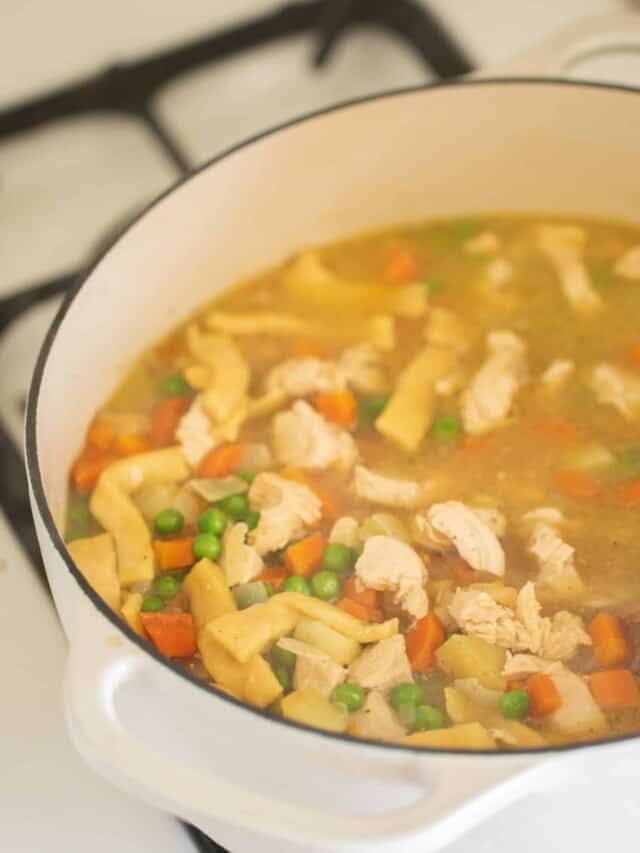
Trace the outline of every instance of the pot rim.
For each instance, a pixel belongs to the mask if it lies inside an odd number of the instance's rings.
[[[51,543],[76,582],[97,610],[116,628],[141,650],[178,676],[221,701],[229,703],[243,711],[274,723],[335,741],[356,749],[370,749],[374,747],[388,754],[396,753],[437,756],[482,758],[488,756],[502,760],[570,752],[613,744],[640,738],[640,733],[615,736],[597,740],[534,748],[497,750],[448,749],[394,744],[325,731],[275,715],[239,700],[198,679],[179,664],[165,656],[137,634],[103,601],[76,567],[55,524],[46,496],[40,468],[37,435],[38,403],[48,358],[64,319],[79,292],[91,278],[96,267],[127,232],[152,209],[188,181],[236,152],[277,133],[312,119],[364,104],[414,93],[427,93],[438,90],[501,85],[536,85],[603,90],[640,96],[640,89],[629,85],[550,77],[524,76],[496,76],[448,80],[393,89],[340,102],[299,116],[255,134],[224,150],[173,183],[138,212],[125,227],[114,235],[65,296],[40,348],[28,395],[25,422],[25,445],[26,467],[34,501]]]

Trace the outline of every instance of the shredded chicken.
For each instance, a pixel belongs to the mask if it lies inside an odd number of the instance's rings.
[[[596,394],[599,403],[613,406],[620,414],[628,420],[633,421],[640,419],[640,377],[628,371],[608,363],[601,363],[593,369],[590,379],[590,385]]]
[[[303,535],[309,527],[315,524],[320,520],[322,512],[320,499],[305,485],[285,479],[273,473],[263,472],[256,476],[249,491],[250,505],[261,512],[259,524],[249,535],[249,541],[260,555],[282,548],[290,541]]]
[[[344,350],[340,357],[338,364],[347,385],[363,394],[379,394],[388,389],[388,381],[384,370],[381,364],[380,350],[371,344],[367,342]]]
[[[525,678],[538,673],[542,673],[547,674],[553,671],[558,671],[562,664],[557,661],[546,660],[536,655],[530,654],[513,654],[507,651],[507,658],[502,673],[503,676],[509,679],[518,679]]]
[[[350,666],[348,672],[348,681],[357,683],[365,689],[374,689],[386,691],[399,684],[413,681],[413,675],[406,651],[405,640],[401,633],[369,646],[360,654]]]
[[[360,542],[359,523],[355,518],[344,516],[337,519],[334,523],[329,535],[329,542],[346,545],[347,547],[354,548]]]
[[[364,706],[352,716],[349,731],[357,737],[392,742],[397,742],[407,734],[381,691],[372,690],[367,695]]]
[[[633,280],[640,280],[640,245],[631,248],[624,253],[616,262],[613,268],[615,274],[622,277]]]
[[[582,260],[586,239],[586,232],[581,227],[562,225],[547,225],[539,227],[537,235],[538,246],[551,264],[560,282],[564,296],[577,313],[592,313],[602,308],[603,303],[599,295],[593,287],[586,267]]]
[[[493,532],[496,537],[500,538],[505,535],[507,527],[507,520],[505,516],[501,511],[494,507],[472,507],[470,509],[477,517],[484,524]]]
[[[471,434],[482,434],[504,423],[511,411],[516,393],[526,381],[527,375],[525,352],[527,348],[521,338],[508,330],[491,332],[487,337],[488,357],[480,369],[475,375],[469,387],[461,396],[461,411],[465,430]]]
[[[575,549],[561,538],[558,527],[565,522],[563,515],[556,508],[546,507],[531,511],[523,517],[524,528],[529,530],[528,547],[529,552],[537,562],[539,570],[536,580],[536,587],[564,597],[573,597],[581,595],[584,591],[584,585],[576,569],[574,562]]]
[[[262,571],[263,562],[255,548],[250,545],[246,544],[246,537],[249,529],[245,523],[238,523],[229,526],[224,534],[222,544],[222,553],[220,564],[225,573],[226,582],[229,587],[248,582],[252,580]]]
[[[574,737],[602,735],[606,732],[607,726],[606,718],[596,703],[584,678],[561,665],[557,670],[548,673],[560,695],[562,701],[560,707],[545,718],[545,724],[551,728],[566,735]]]
[[[356,495],[361,499],[387,506],[407,508],[416,508],[424,504],[428,498],[428,486],[414,481],[397,479],[380,474],[358,464],[354,471],[353,487]]]
[[[550,363],[541,376],[540,381],[548,390],[557,391],[563,388],[575,372],[575,364],[572,360],[566,359],[556,359]]]
[[[543,657],[553,660],[568,660],[573,657],[579,645],[591,645],[591,639],[585,629],[582,619],[576,614],[566,611],[559,611],[552,616],[550,622],[543,620],[543,624],[540,653]]]
[[[334,467],[344,471],[354,466],[358,456],[358,448],[352,436],[345,430],[327,420],[305,401],[297,400],[288,411],[277,414],[272,423],[273,450],[278,461],[283,464],[290,464],[313,470],[323,470]]]
[[[191,467],[196,468],[209,451],[219,444],[219,439],[213,437],[211,430],[211,421],[201,405],[200,398],[196,396],[189,409],[181,419],[176,430],[176,438],[181,446],[184,457]]]
[[[275,366],[268,372],[266,380],[266,392],[280,390],[293,397],[304,396],[319,392],[328,392],[342,390],[346,387],[346,379],[343,371],[335,362],[310,356],[291,358]]]
[[[370,537],[366,541],[362,555],[358,559],[355,565],[356,576],[366,587],[382,591],[388,590],[394,592],[394,601],[417,621],[428,613],[429,604],[426,589],[427,574],[424,563],[415,550],[405,543],[391,537],[379,535]]]
[[[328,699],[335,687],[345,681],[346,671],[344,667],[334,661],[329,655],[310,645],[299,641],[285,638],[279,641],[278,645],[296,654],[296,661],[294,673],[293,686],[295,690],[312,689]]]
[[[458,501],[450,501],[432,505],[428,511],[417,514],[413,520],[412,531],[418,543],[436,551],[455,549],[469,564],[474,570],[487,572],[502,577],[505,570],[505,560],[503,548],[492,528],[496,522],[499,526],[503,519],[492,514],[491,523],[488,523],[481,510],[475,510]]]
[[[497,235],[493,232],[488,231],[484,231],[479,234],[469,239],[463,245],[464,252],[470,255],[481,255],[493,253],[499,250],[501,243]]]

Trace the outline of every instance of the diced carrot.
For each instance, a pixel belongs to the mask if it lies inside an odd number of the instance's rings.
[[[362,604],[349,598],[344,598],[337,603],[337,606],[356,618],[365,622],[369,622],[369,610]]]
[[[309,575],[319,567],[327,544],[325,537],[319,533],[314,533],[291,545],[286,550],[284,556],[284,563],[290,573],[305,576]]]
[[[311,357],[324,358],[326,355],[326,350],[320,342],[312,338],[302,337],[296,337],[291,339],[289,346],[289,350],[292,356],[301,357]]]
[[[382,610],[382,595],[380,591],[366,587],[359,582],[354,575],[344,581],[342,589],[342,593],[344,597],[364,606],[370,612],[378,610]]]
[[[627,361],[631,363],[635,367],[640,368],[640,343],[634,345],[627,350],[626,355]]]
[[[91,491],[95,486],[103,470],[116,458],[113,452],[100,450],[93,447],[86,447],[78,457],[75,462],[72,469],[72,481],[76,490],[81,493],[86,493]]]
[[[591,691],[598,705],[604,709],[617,709],[640,706],[640,689],[632,672],[628,670],[621,670],[613,670],[592,673],[588,679]]]
[[[547,675],[543,673],[536,673],[529,678],[526,684],[526,690],[529,696],[530,702],[529,712],[531,716],[538,717],[545,716],[557,710],[562,705],[562,699],[552,679]]]
[[[237,471],[240,465],[242,457],[242,444],[236,443],[223,444],[210,451],[202,460],[197,470],[197,476],[205,478],[211,478],[224,477],[232,474]]]
[[[93,447],[100,450],[107,450],[112,445],[114,438],[114,432],[112,426],[98,417],[91,425],[88,432],[87,439],[88,444]]]
[[[471,568],[467,562],[460,558],[456,558],[448,564],[449,571],[458,586],[465,587],[473,583],[482,582],[485,578],[485,573],[479,572]]]
[[[571,422],[560,420],[547,420],[538,422],[535,426],[536,431],[552,445],[562,446],[578,442],[580,438],[580,434],[577,426]]]
[[[619,618],[606,612],[600,612],[593,619],[587,628],[593,644],[593,653],[599,664],[604,667],[611,667],[621,665],[628,657],[629,651]]]
[[[391,257],[387,263],[385,269],[385,277],[392,282],[402,284],[416,280],[418,269],[416,259],[413,253],[407,249],[398,249]]]
[[[131,434],[133,435],[123,435],[117,436],[114,443],[115,449],[121,456],[129,456],[145,452],[149,450],[149,444],[142,436]]]
[[[354,428],[358,420],[358,409],[357,402],[353,394],[348,390],[344,391],[321,393],[315,395],[312,400],[313,405],[317,411],[321,414],[328,420],[346,429],[350,429]]]
[[[628,505],[640,503],[640,479],[636,479],[625,483],[615,490],[614,496],[620,502]]]
[[[337,509],[334,502],[330,496],[319,486],[301,469],[291,465],[287,465],[279,472],[281,477],[299,483],[308,487],[316,496],[321,501],[322,507],[321,506],[322,514],[325,519],[331,519],[337,517]]]
[[[189,407],[190,402],[185,396],[172,396],[161,400],[154,406],[151,416],[150,439],[152,446],[157,448],[169,446],[175,443],[175,434],[180,420]]]
[[[159,569],[163,571],[178,569],[193,565],[195,558],[193,552],[194,537],[181,537],[167,540],[155,540],[153,544],[156,558]]]
[[[423,672],[433,665],[435,652],[443,644],[445,637],[443,625],[435,614],[431,611],[417,623],[405,636],[405,640],[407,655],[413,671]]]
[[[289,577],[289,573],[285,567],[277,565],[275,566],[266,566],[254,580],[269,582],[275,590],[279,590],[282,586],[285,580]]]
[[[577,499],[589,499],[595,497],[599,491],[599,486],[595,478],[583,472],[575,471],[560,471],[555,474],[553,480],[556,489],[567,496]]]
[[[193,656],[197,652],[196,633],[193,618],[190,613],[183,613],[141,612],[140,617],[143,627],[158,650],[166,656],[176,658],[185,658]]]

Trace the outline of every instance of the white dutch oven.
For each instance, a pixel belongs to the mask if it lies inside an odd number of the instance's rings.
[[[385,95],[325,111],[261,136],[218,158],[153,205],[112,247],[66,301],[46,339],[35,374],[27,417],[28,466],[34,515],[48,576],[69,642],[65,698],[69,728],[76,747],[95,770],[124,789],[193,823],[236,853],[302,851],[433,851],[519,796],[585,772],[601,782],[639,761],[640,739],[527,754],[460,754],[420,751],[352,741],[277,720],[208,689],[148,648],[103,605],[72,565],[60,537],[69,469],[90,419],[139,353],[226,285],[277,262],[302,247],[402,221],[486,211],[551,211],[638,220],[640,212],[640,94],[626,88],[572,83],[549,77],[570,58],[602,46],[640,43],[640,18],[596,21],[558,37],[500,79],[474,79]]]

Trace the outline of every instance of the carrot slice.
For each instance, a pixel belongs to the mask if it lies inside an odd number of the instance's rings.
[[[160,652],[169,657],[180,658],[192,657],[197,651],[196,634],[193,618],[190,613],[150,613],[141,612],[140,617],[143,626],[153,643]]]
[[[588,627],[588,631],[593,643],[593,652],[599,664],[604,667],[611,667],[621,665],[629,657],[629,650],[620,621],[616,616],[606,612],[600,612],[594,618]]]
[[[240,465],[242,457],[242,444],[236,443],[223,444],[215,448],[206,455],[201,462],[197,470],[197,475],[200,477],[211,478],[224,477],[232,474],[237,471]]]
[[[290,573],[298,575],[308,576],[319,567],[327,544],[326,538],[319,533],[315,533],[289,546],[285,551],[284,558],[285,565]]]
[[[79,493],[88,493],[94,488],[102,472],[111,462],[115,461],[116,457],[113,452],[101,450],[90,446],[83,450],[74,463],[71,476],[74,487]]]
[[[320,393],[316,394],[312,399],[313,407],[328,420],[346,429],[351,429],[355,427],[358,419],[358,408],[356,400],[354,396],[348,389],[344,391]]]
[[[628,505],[633,504],[640,503],[640,480],[636,479],[623,484],[615,491],[615,497],[621,502]]]
[[[369,622],[369,610],[362,604],[349,598],[344,598],[337,603],[337,606],[341,608],[341,609],[358,619],[365,622]]]
[[[604,672],[595,672],[588,678],[591,691],[598,705],[604,709],[617,709],[640,706],[640,689],[633,673],[628,670],[611,670]]]
[[[398,249],[391,257],[385,267],[385,277],[392,282],[402,284],[416,280],[418,269],[416,259],[413,253],[407,249]]]
[[[353,575],[344,581],[342,589],[343,596],[363,606],[370,612],[378,610],[382,610],[382,595],[380,591],[366,587],[358,582]]]
[[[535,427],[536,431],[552,445],[562,446],[578,442],[580,439],[580,434],[577,426],[571,422],[560,420],[547,420],[536,423]]]
[[[532,716],[537,717],[545,716],[557,710],[562,705],[562,699],[552,679],[547,675],[543,673],[536,673],[529,678],[525,688],[529,696],[530,702],[529,712]]]
[[[112,445],[114,438],[114,431],[110,424],[97,418],[90,426],[87,436],[87,443],[94,448],[101,450],[107,450]]]
[[[330,519],[337,517],[337,509],[335,504],[331,497],[320,487],[301,469],[291,465],[283,467],[279,473],[281,477],[299,483],[308,487],[316,496],[321,501],[322,507],[321,506],[323,518]]]
[[[595,497],[599,491],[599,486],[596,480],[591,476],[585,473],[576,471],[559,471],[554,476],[554,485],[556,489],[567,496],[577,499],[589,499]]]
[[[175,434],[180,420],[189,407],[189,400],[184,396],[166,397],[156,403],[152,411],[151,418],[150,437],[151,445],[156,448],[169,446],[175,443]]]
[[[254,580],[269,582],[275,590],[279,590],[285,581],[290,576],[285,566],[267,566],[262,571]]]
[[[433,665],[435,651],[441,646],[445,638],[443,625],[433,611],[429,613],[420,620],[416,624],[405,636],[407,655],[413,671],[425,671]]]
[[[154,540],[153,546],[159,570],[164,571],[178,569],[193,565],[195,558],[193,552],[194,537],[181,537],[167,540]]]

